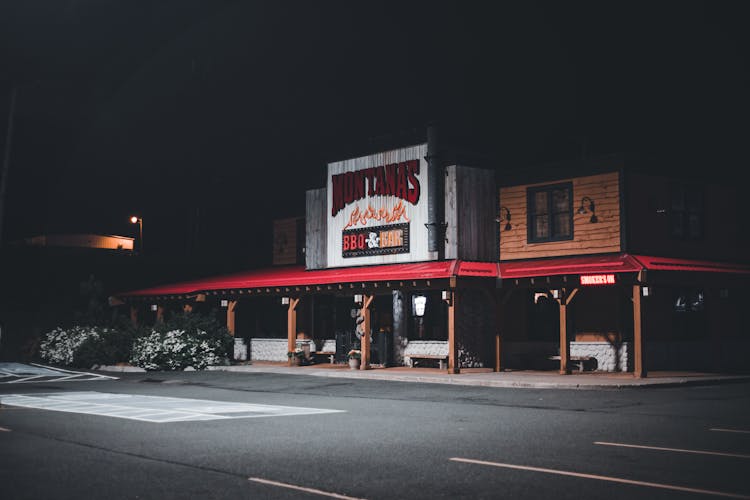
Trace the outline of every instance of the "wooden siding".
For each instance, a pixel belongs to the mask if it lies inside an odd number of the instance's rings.
[[[621,251],[621,239],[619,177],[617,171],[597,175],[500,188],[500,206],[505,207],[511,212],[511,231],[504,231],[505,222],[500,225],[500,260],[509,260],[617,252]],[[573,239],[561,241],[537,243],[528,243],[527,220],[527,188],[561,183],[562,182],[573,182]],[[577,214],[583,196],[587,196],[595,202],[598,223],[590,223],[591,213]],[[498,207],[497,214],[502,213]]]
[[[489,261],[497,259],[495,252],[496,229],[494,205],[496,189],[494,171],[460,166],[448,166],[447,171],[445,192],[446,248],[446,259]]]
[[[302,253],[302,247],[304,244],[304,237],[300,227],[304,222],[304,218],[300,217],[294,217],[283,219],[275,220],[273,224],[273,242],[272,265],[279,265],[299,264]]]
[[[327,219],[326,215],[327,201],[327,188],[320,188],[306,191],[306,229],[305,262],[307,269],[321,269],[326,268],[327,263],[326,230]]]
[[[679,238],[670,236],[670,217],[672,188],[677,185],[689,185],[689,183],[675,179],[638,173],[629,173],[626,178],[627,220],[628,242],[626,251],[634,254],[663,255],[706,260],[747,261],[750,250],[750,241],[748,237],[750,233],[743,201],[742,186],[732,186],[710,183],[702,184],[704,219],[703,236],[697,239]]]

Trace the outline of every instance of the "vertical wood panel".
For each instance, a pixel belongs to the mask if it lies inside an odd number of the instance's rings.
[[[496,188],[494,171],[458,166],[456,170],[456,186],[457,232],[457,258],[465,260],[483,260],[487,261],[495,259],[496,227],[495,218],[497,211],[495,207],[495,198]]]
[[[327,188],[311,190],[306,191],[306,222],[305,262],[307,269],[322,269],[326,267],[326,224]]]

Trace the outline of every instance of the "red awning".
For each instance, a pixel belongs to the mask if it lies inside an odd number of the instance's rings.
[[[574,274],[590,274],[636,272],[640,271],[643,267],[634,257],[627,254],[610,254],[606,255],[598,255],[571,257],[564,257],[541,260],[500,262],[500,275],[502,279],[507,279]]]
[[[209,291],[247,289],[253,288],[322,285],[344,283],[448,278],[454,276],[477,276],[494,278],[498,276],[498,263],[478,262],[467,262],[451,260],[389,265],[338,268],[319,270],[305,270],[304,266],[268,268],[161,286],[118,294],[120,298],[168,295],[191,295]]]
[[[708,272],[730,273],[737,274],[750,274],[750,266],[739,264],[735,264],[707,261],[647,256],[636,255],[635,258],[646,268],[650,270],[677,271]]]

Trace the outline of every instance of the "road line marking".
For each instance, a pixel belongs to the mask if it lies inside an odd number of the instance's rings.
[[[283,483],[259,478],[250,477],[248,480],[264,484],[287,488],[323,496],[347,500],[363,500],[365,499],[327,492],[320,490]]]
[[[11,432],[11,430],[3,427],[0,427],[0,431],[3,432]]]
[[[673,485],[632,480],[608,476],[580,473],[560,470],[493,462],[462,458],[454,457],[449,460],[460,462],[504,468],[523,470],[568,476],[606,481],[641,486],[709,495],[749,500],[750,496],[738,494]]]
[[[660,447],[640,445],[628,444],[622,443],[600,442],[597,441],[593,443],[599,445],[622,447],[654,450],[687,453],[710,455],[739,458],[750,459],[750,455],[730,453],[699,450],[694,450]]]
[[[713,431],[721,432],[740,433],[745,433],[750,434],[750,430],[731,429],[721,428],[711,428],[708,430]]]

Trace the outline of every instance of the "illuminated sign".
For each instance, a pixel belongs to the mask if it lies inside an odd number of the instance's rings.
[[[580,275],[580,285],[584,286],[597,285],[608,285],[615,284],[615,274],[597,274],[593,275]]]
[[[409,223],[385,226],[347,230],[342,232],[342,254],[344,258],[379,255],[388,255],[409,252]]]
[[[418,176],[420,172],[420,162],[416,159],[403,162],[395,163],[336,174],[331,176],[331,215],[335,216],[349,204],[367,198],[378,196],[394,196],[415,205],[419,202],[421,188]]]

